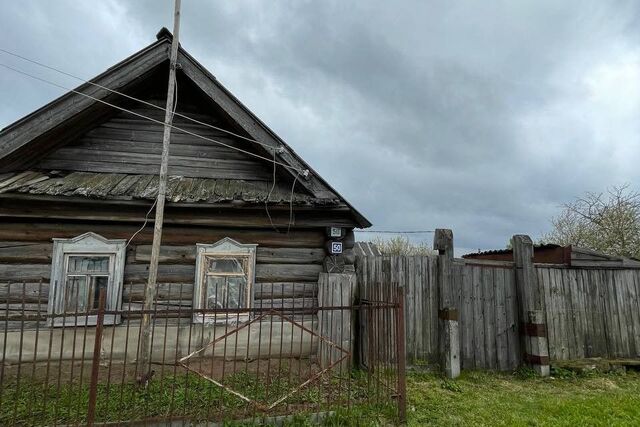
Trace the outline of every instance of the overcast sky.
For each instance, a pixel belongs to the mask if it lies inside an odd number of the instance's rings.
[[[636,187],[640,176],[640,1],[403,1],[183,1],[181,44],[286,141],[380,230],[453,228],[457,252],[502,247],[513,233],[526,233],[536,238],[549,229],[549,218],[558,213],[561,204],[587,191],[602,191],[608,186],[630,183]],[[172,0],[29,1],[5,2],[0,17],[0,46],[89,79],[154,40],[161,26],[172,27]],[[61,91],[0,68],[0,128],[60,95]],[[70,86],[78,83],[0,54],[0,61]],[[431,242],[431,234],[412,238]]]

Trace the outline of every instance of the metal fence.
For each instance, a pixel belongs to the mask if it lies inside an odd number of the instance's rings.
[[[158,301],[148,310],[125,299],[118,310],[106,310],[104,287],[95,294],[97,302],[85,306],[82,310],[49,315],[47,299],[54,296],[42,291],[47,283],[0,283],[3,309],[0,305],[0,335],[2,362],[0,369],[0,425],[88,425],[104,423],[196,422],[257,419],[283,415],[327,414],[332,417],[355,410],[378,411],[390,421],[401,421],[405,418],[404,340],[403,304],[402,291],[389,291],[391,286],[371,287],[380,291],[366,293],[353,303],[326,301],[311,308],[302,303],[288,307],[256,306],[250,309],[194,309],[189,305],[164,305]],[[143,320],[148,316],[150,333],[147,343]],[[203,317],[211,321],[193,321]],[[140,354],[147,347],[149,354]]]

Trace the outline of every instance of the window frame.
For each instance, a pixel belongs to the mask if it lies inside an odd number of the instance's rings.
[[[246,306],[247,310],[253,307],[254,297],[255,271],[257,244],[242,244],[228,237],[212,244],[196,243],[196,262],[193,299],[193,309],[200,310],[205,308],[206,277],[210,276],[227,277],[244,277],[245,275],[225,273],[212,274],[206,270],[208,258],[245,258],[247,268],[246,275],[247,289]],[[210,313],[194,312],[192,318],[193,323],[201,323],[224,324],[249,321],[252,315],[248,310],[246,313],[235,314],[223,313]]]
[[[93,232],[88,232],[74,238],[53,238],[52,263],[47,313],[51,315],[56,314],[55,318],[51,317],[47,318],[47,325],[55,327],[64,326],[93,326],[97,324],[97,314],[89,314],[65,315],[65,295],[67,286],[66,282],[69,275],[69,258],[73,256],[102,256],[109,257],[109,264],[105,307],[105,311],[120,311],[122,306],[122,296],[126,243],[125,239],[107,239]],[[122,315],[118,314],[104,314],[104,324],[120,324]],[[105,274],[96,274],[95,276],[105,276]],[[89,273],[81,276],[89,276]]]

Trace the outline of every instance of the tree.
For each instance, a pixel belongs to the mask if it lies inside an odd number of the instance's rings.
[[[630,189],[629,184],[619,187],[612,187],[604,193],[586,193],[584,197],[578,198],[572,202],[564,205],[562,212],[551,220],[553,231],[543,236],[543,241],[563,245],[574,245],[613,255],[640,258],[640,193]]]
[[[426,242],[416,243],[410,242],[408,238],[403,236],[397,236],[385,239],[377,237],[372,241],[384,255],[427,255],[435,253]]]

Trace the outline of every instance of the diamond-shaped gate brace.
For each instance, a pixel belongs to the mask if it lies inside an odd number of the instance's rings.
[[[221,388],[262,410],[268,411],[274,408],[281,403],[313,382],[319,380],[322,376],[351,355],[349,351],[312,330],[274,310],[270,310],[215,339],[203,347],[182,358],[178,361],[181,366],[190,371],[197,374]],[[277,400],[270,404],[265,405],[250,398],[236,391],[208,376],[200,372],[193,369],[185,362],[189,359],[200,354],[210,347],[256,322],[261,320],[268,315],[274,315],[298,327],[316,337],[330,346],[343,353],[344,355],[328,366],[312,376],[307,380]]]

